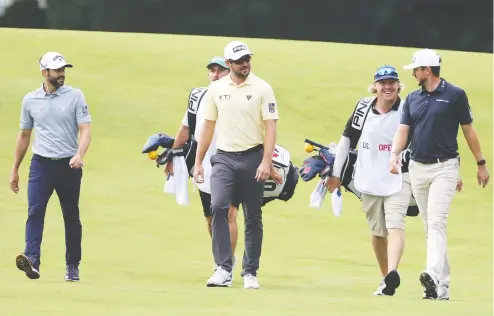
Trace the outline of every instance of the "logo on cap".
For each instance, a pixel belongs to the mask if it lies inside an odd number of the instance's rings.
[[[60,55],[57,55],[53,57],[53,61],[57,61],[58,60],[63,62],[64,61],[64,57]]]
[[[247,49],[246,45],[239,45],[233,48],[233,52],[236,53],[243,50],[247,50]]]

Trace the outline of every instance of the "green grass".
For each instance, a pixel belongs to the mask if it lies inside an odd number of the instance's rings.
[[[191,206],[178,207],[172,196],[163,194],[164,175],[140,151],[148,136],[159,131],[174,134],[181,120],[190,88],[207,84],[205,64],[214,55],[221,55],[228,38],[0,29],[2,48],[0,163],[0,278],[0,316],[27,315],[237,315],[380,315],[489,315],[492,311],[492,185],[481,190],[476,183],[476,166],[460,131],[458,139],[462,157],[461,171],[465,185],[452,204],[448,226],[449,253],[452,269],[451,302],[421,301],[422,290],[417,278],[425,265],[425,242],[422,223],[419,218],[408,218],[406,248],[400,269],[402,284],[394,298],[372,297],[381,278],[370,246],[368,228],[358,200],[346,194],[342,218],[333,217],[328,199],[320,211],[308,208],[309,197],[315,183],[299,183],[294,198],[287,203],[273,202],[264,209],[264,242],[259,275],[261,291],[244,291],[237,267],[233,287],[229,289],[209,289],[204,285],[212,270],[211,244],[205,226],[198,195],[191,192]],[[85,161],[81,206],[83,225],[83,257],[80,284],[64,283],[64,228],[57,197],[53,196],[47,212],[42,250],[41,280],[31,281],[15,268],[14,257],[23,250],[27,202],[26,186],[30,152],[21,166],[20,195],[10,193],[8,183],[23,94],[40,86],[42,80],[37,63],[39,57],[48,50],[61,51],[76,67],[67,73],[67,84],[84,89],[93,119],[93,141]],[[415,49],[322,43],[247,39],[254,54],[253,71],[272,85],[278,99],[280,114],[278,142],[290,150],[297,165],[308,155],[302,151],[305,136],[324,143],[337,140],[356,101],[363,96],[376,68],[385,62],[397,66],[408,64]],[[486,160],[492,164],[492,54],[439,51],[443,58],[443,77],[467,90]],[[417,88],[412,74],[401,69],[400,74],[407,88],[403,95]],[[239,216],[240,232],[237,256],[243,253],[243,216]]]

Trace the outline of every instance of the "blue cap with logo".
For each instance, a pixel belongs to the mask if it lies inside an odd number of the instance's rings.
[[[375,82],[388,79],[399,80],[398,72],[397,71],[395,67],[388,65],[384,65],[380,67],[379,67],[374,74],[374,82]]]
[[[226,64],[226,59],[224,57],[216,56],[214,57],[213,57],[211,61],[207,64],[207,68],[209,69],[212,65],[216,64],[222,67],[227,69],[229,68]]]

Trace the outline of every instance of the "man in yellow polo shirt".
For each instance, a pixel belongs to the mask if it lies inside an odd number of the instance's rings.
[[[238,41],[232,41],[224,48],[224,56],[231,70],[230,74],[210,84],[203,104],[205,120],[199,142],[194,169],[194,178],[199,184],[205,180],[202,161],[209,146],[215,129],[217,134],[217,153],[211,157],[212,172],[211,181],[212,215],[212,244],[213,254],[217,268],[207,283],[207,287],[232,286],[232,254],[228,222],[228,210],[234,195],[241,197],[245,222],[245,250],[243,260],[243,269],[241,275],[244,280],[244,289],[258,289],[257,273],[262,246],[263,230],[261,206],[263,194],[264,183],[270,176],[272,168],[272,157],[276,139],[276,122],[278,115],[276,100],[271,86],[265,81],[251,73],[251,52],[246,44]]]

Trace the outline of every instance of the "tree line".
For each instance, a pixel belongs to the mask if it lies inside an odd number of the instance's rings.
[[[325,0],[306,0],[295,2],[284,0],[123,0],[47,0],[47,9],[40,9],[36,0],[18,0],[8,8],[0,19],[0,27],[36,28],[101,31],[158,33],[250,37],[321,41],[416,47],[484,52],[493,52],[493,3],[489,0],[380,0],[376,1],[360,0],[337,1]]]

